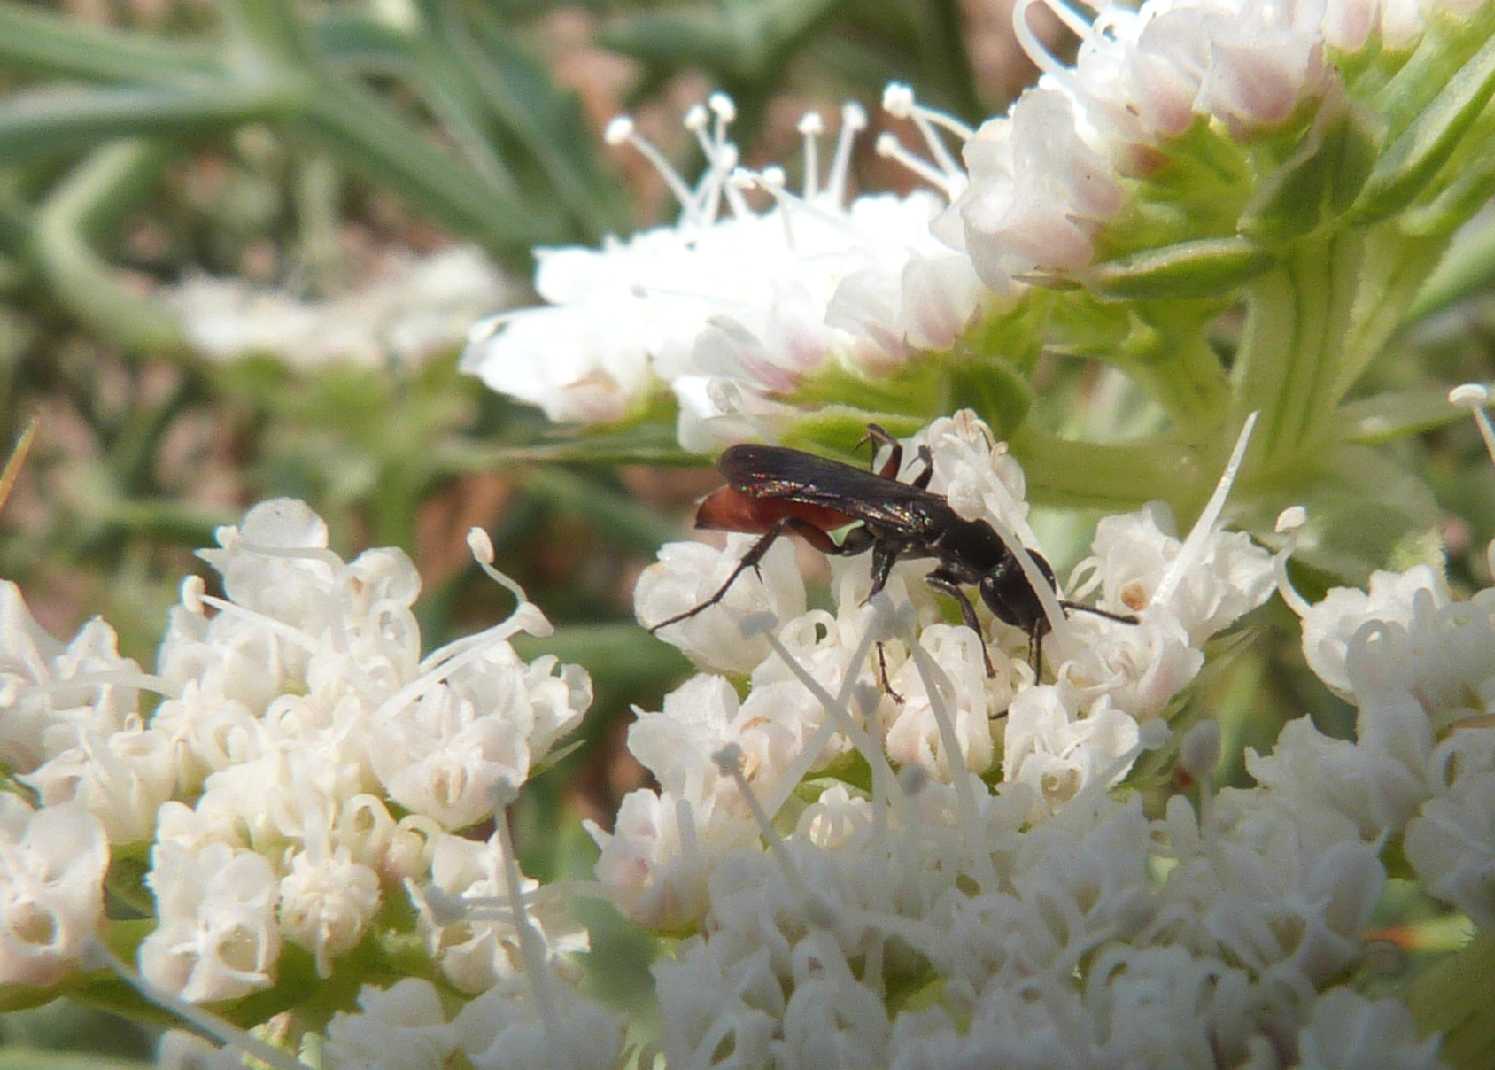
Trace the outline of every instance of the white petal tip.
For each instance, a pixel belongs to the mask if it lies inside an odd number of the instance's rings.
[[[1306,523],[1307,516],[1305,507],[1298,505],[1285,508],[1279,515],[1275,524],[1275,531],[1279,534],[1288,534],[1298,530]]]
[[[1466,383],[1458,386],[1449,391],[1448,399],[1451,404],[1459,407],[1472,409],[1481,408],[1487,405],[1489,400],[1489,390],[1481,383]]]

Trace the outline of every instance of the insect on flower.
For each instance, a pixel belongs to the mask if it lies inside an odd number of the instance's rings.
[[[761,534],[720,588],[701,604],[649,627],[650,633],[693,616],[722,600],[743,570],[756,568],[775,540],[785,534],[799,535],[821,552],[835,556],[872,552],[872,582],[869,598],[883,589],[897,561],[934,558],[939,562],[925,579],[931,587],[957,600],[964,623],[980,636],[988,675],[996,675],[975,610],[962,588],[976,585],[983,602],[998,619],[1028,634],[1034,670],[1042,674],[1042,638],[1050,626],[1040,598],[1011,549],[987,521],[962,519],[944,496],[926,489],[935,471],[929,446],[918,449],[923,468],[906,484],[896,478],[902,462],[902,446],[881,427],[870,423],[863,441],[892,448],[881,469],[865,470],[792,448],[754,444],[733,445],[722,453],[717,466],[728,482],[700,502],[695,527]],[[1060,599],[1062,608],[1093,613],[1122,623],[1136,624],[1137,619]],[[1054,572],[1041,554],[1028,551],[1052,590],[1058,593]],[[838,543],[830,532],[849,527]]]

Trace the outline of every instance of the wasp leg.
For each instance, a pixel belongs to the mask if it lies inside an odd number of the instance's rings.
[[[876,644],[879,674],[879,681],[884,691],[900,705],[904,702],[903,696],[894,690],[889,680],[886,663],[884,643],[879,640]]]
[[[775,540],[786,533],[800,534],[823,552],[836,554],[849,552],[842,546],[837,546],[822,530],[799,518],[788,516],[776,521],[748,550],[719,589],[707,599],[691,609],[650,626],[647,630],[651,635],[666,626],[688,619],[721,601],[743,571],[750,568],[761,575],[759,565]]]
[[[928,445],[920,445],[918,450],[917,460],[924,465],[924,469],[910,481],[910,485],[921,490],[925,490],[932,479],[934,472],[932,453]]]
[[[988,677],[994,677],[996,673],[978,617],[972,604],[958,584],[937,568],[926,577],[926,583],[933,588],[954,598],[960,607],[964,623],[976,633],[979,640]]]
[[[869,442],[873,445],[872,463],[875,464],[877,450],[884,446],[890,447],[891,451],[888,459],[880,469],[873,468],[883,478],[896,479],[902,460],[902,445],[879,425],[868,423],[866,433],[858,443],[858,447]]]
[[[890,549],[884,544],[875,544],[873,550],[873,557],[871,569],[872,581],[868,596],[864,601],[864,605],[884,589],[892,568],[898,560],[898,554],[896,550]]]

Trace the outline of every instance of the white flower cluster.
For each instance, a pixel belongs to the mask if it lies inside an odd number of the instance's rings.
[[[771,424],[784,407],[772,398],[788,394],[808,373],[838,365],[866,373],[891,370],[916,351],[945,349],[966,329],[982,300],[980,285],[966,258],[936,239],[929,226],[949,201],[926,190],[904,197],[882,194],[848,200],[847,178],[854,138],[868,120],[856,104],[843,108],[839,139],[825,177],[819,171],[819,141],[825,125],[816,113],[802,119],[806,173],[800,192],[789,191],[779,168],[750,173],[738,167],[738,149],[726,136],[735,108],[719,93],[684,118],[706,155],[706,172],[691,189],[624,117],[613,121],[607,140],[631,143],[658,166],[681,204],[680,221],[595,248],[539,249],[536,288],[550,305],[496,316],[475,326],[462,365],[494,389],[540,406],[552,420],[593,422],[620,419],[661,382],[671,385],[680,404],[680,439],[689,448],[703,450]],[[772,201],[763,211],[751,207],[745,194],[755,190]]]
[[[404,254],[392,257],[367,283],[324,300],[308,300],[286,290],[255,287],[240,279],[193,275],[166,290],[165,301],[180,317],[188,339],[198,352],[213,359],[228,360],[254,355],[273,355],[294,366],[311,368],[339,362],[380,368],[392,364],[411,365],[460,343],[474,317],[513,300],[515,286],[478,247],[461,244],[423,256]]]
[[[1259,783],[1270,788],[1275,805],[1313,814],[1337,837],[1378,846],[1401,837],[1405,855],[1427,893],[1458,908],[1480,927],[1495,925],[1495,587],[1482,590],[1466,601],[1454,601],[1442,576],[1424,564],[1401,573],[1377,572],[1366,591],[1338,588],[1310,607],[1288,591],[1289,601],[1302,612],[1304,656],[1321,679],[1357,707],[1355,742],[1323,736],[1306,717],[1286,725],[1271,756],[1248,755],[1248,769]]]
[[[138,959],[147,982],[191,1002],[227,1001],[273,985],[284,944],[303,948],[322,977],[375,926],[385,907],[413,893],[431,955],[452,985],[479,992],[519,973],[515,917],[481,921],[429,907],[431,897],[498,892],[506,854],[498,837],[474,840],[470,830],[493,818],[496,802],[522,783],[559,738],[576,727],[592,697],[587,673],[547,656],[523,663],[507,640],[518,633],[548,634],[548,621],[513,587],[519,604],[509,620],[424,656],[411,607],[420,587],[413,564],[398,549],[373,549],[346,563],[328,548],[326,525],[301,502],[275,499],[251,508],[240,526],[220,528],[217,547],[200,553],[221,575],[225,598],[207,596],[200,578],[187,579],[150,676],[117,655],[113,633],[96,619],[65,647],[36,627],[12,584],[0,589],[6,626],[0,634],[0,758],[43,805],[36,813],[7,795],[0,893],[8,903],[0,980],[39,983],[74,965],[101,918],[101,884],[111,848],[148,852],[158,926],[142,943]],[[584,945],[584,932],[553,908],[539,911],[548,960]],[[162,696],[149,715],[138,705],[142,691]]]
[[[1364,76],[1369,96],[1404,62],[1432,20],[1474,16],[1472,0],[1345,0],[1263,3],[1252,0],[1147,0],[1139,6],[1089,2],[1090,19],[1065,0],[1021,0],[1012,7],[1019,42],[1043,73],[1039,84],[977,129],[918,103],[907,85],[889,84],[882,105],[892,118],[913,123],[926,155],[907,149],[892,132],[878,136],[877,151],[901,163],[929,188],[905,196],[877,193],[848,198],[847,168],[852,140],[868,121],[860,107],[847,104],[827,178],[820,175],[821,116],[803,117],[803,188],[790,192],[781,167],[745,172],[727,132],[734,105],[719,93],[684,117],[705,155],[706,169],[692,188],[623,117],[608,128],[609,143],[631,143],[659,170],[681,205],[678,222],[593,247],[539,249],[535,287],[547,305],[490,317],[473,328],[462,366],[496,390],[540,407],[555,421],[598,422],[625,417],[663,384],[676,394],[681,445],[704,453],[727,442],[778,438],[800,383],[833,368],[872,378],[896,370],[917,353],[946,351],[984,316],[1016,304],[1033,278],[1059,275],[1084,281],[1099,252],[1117,252],[1105,229],[1115,220],[1141,216],[1163,244],[1231,236],[1257,181],[1281,166],[1282,146],[1256,147],[1285,130],[1291,143],[1316,114],[1342,115],[1347,79]],[[1182,168],[1215,175],[1226,159],[1234,170],[1209,205],[1180,203],[1175,173],[1157,190],[1147,185],[1175,153],[1202,157]],[[1060,63],[1028,24],[1033,6],[1048,8],[1080,42],[1073,66]],[[1162,239],[1169,220],[1189,220],[1195,229]],[[772,198],[765,209],[748,203],[747,190]]]
[[[896,565],[884,600],[864,605],[869,579],[866,558],[832,559],[835,609],[806,611],[788,560],[765,559],[762,579],[743,573],[731,598],[660,632],[706,666],[747,677],[745,698],[723,676],[700,674],[637,720],[628,744],[661,785],[626,797],[612,833],[591,828],[602,849],[597,875],[619,909],[655,931],[692,933],[655,971],[665,1053],[670,1067],[972,1066],[1349,1065],[1369,1051],[1383,1067],[1436,1067],[1437,1038],[1419,1039],[1405,1007],[1338,987],[1363,956],[1364,936],[1387,875],[1379,857],[1389,825],[1365,827],[1366,814],[1414,812],[1403,799],[1359,807],[1373,783],[1395,797],[1399,781],[1384,783],[1387,760],[1419,757],[1418,775],[1452,784],[1407,829],[1407,849],[1433,889],[1471,912],[1491,909],[1490,854],[1453,861],[1454,845],[1489,833],[1488,788],[1466,779],[1491,769],[1495,734],[1460,703],[1490,690],[1491,621],[1476,602],[1412,613],[1465,670],[1457,680],[1443,664],[1414,669],[1429,641],[1397,623],[1309,622],[1309,640],[1350,629],[1351,680],[1361,678],[1363,654],[1417,695],[1422,737],[1407,726],[1342,747],[1366,749],[1355,794],[1340,790],[1352,777],[1294,763],[1291,734],[1270,758],[1253,758],[1257,788],[1215,792],[1220,732],[1207,720],[1181,740],[1179,764],[1201,788],[1198,808],[1181,794],[1150,820],[1139,796],[1111,794],[1141,752],[1167,739],[1163,713],[1200,667],[1202,642],[1269,596],[1283,561],[1217,525],[1228,479],[1182,542],[1159,506],[1103,522],[1075,593],[1098,591],[1102,608],[1138,613],[1137,625],[1074,613],[1047,638],[1044,680],[1035,680],[1024,635],[981,614],[997,670],[988,678],[975,632],[941,622],[917,562]],[[966,514],[1029,540],[1020,469],[967,413],[915,436],[934,456],[934,488]],[[642,622],[665,619],[713,592],[743,547],[734,542],[723,566],[679,568],[670,553],[642,577],[636,597]]]

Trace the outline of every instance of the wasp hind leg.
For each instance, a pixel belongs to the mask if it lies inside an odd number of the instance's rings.
[[[651,635],[665,627],[693,617],[722,600],[744,570],[751,568],[761,577],[760,563],[775,541],[786,533],[798,534],[824,553],[838,554],[847,552],[843,546],[837,546],[824,531],[797,517],[787,516],[773,523],[750,548],[717,591],[704,601],[692,608],[650,626],[647,630]]]
[[[977,635],[983,657],[988,678],[996,676],[995,666],[991,659],[986,640],[974,607],[959,585],[947,574],[943,573],[941,569],[936,569],[926,577],[926,583],[933,588],[954,598],[960,607],[963,621]]]

